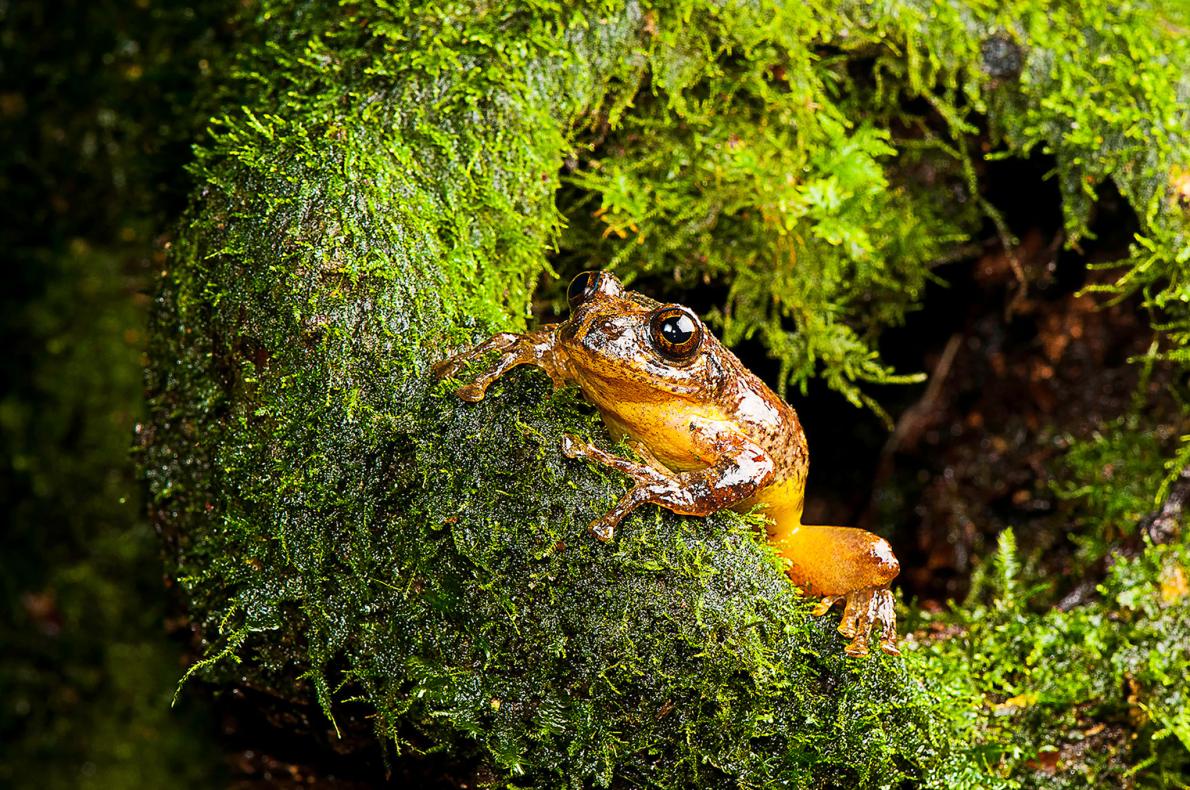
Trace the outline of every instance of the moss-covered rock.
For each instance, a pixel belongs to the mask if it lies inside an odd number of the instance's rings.
[[[813,620],[748,520],[728,513],[697,521],[643,508],[608,546],[589,537],[584,526],[622,491],[623,481],[559,456],[563,430],[605,436],[590,410],[531,370],[508,377],[479,405],[462,404],[428,375],[428,363],[494,329],[523,327],[535,285],[565,218],[574,221],[570,255],[620,255],[591,241],[619,235],[653,261],[680,260],[735,284],[723,317],[730,338],[758,331],[799,382],[822,365],[834,385],[859,400],[855,381],[896,379],[873,355],[871,333],[913,306],[932,260],[945,253],[979,212],[945,205],[909,176],[945,144],[934,131],[895,168],[892,128],[913,114],[892,112],[906,95],[927,99],[954,138],[967,133],[963,111],[987,110],[983,90],[1009,90],[1021,106],[994,117],[1020,151],[1058,134],[1011,125],[1053,110],[1027,80],[999,89],[1016,69],[987,67],[987,41],[1021,47],[1032,75],[1065,38],[1031,40],[1027,25],[995,39],[1005,20],[954,7],[895,3],[878,13],[863,8],[605,4],[588,7],[265,3],[245,19],[237,62],[222,89],[226,109],[196,157],[197,197],[171,253],[153,328],[145,470],[172,567],[208,648],[196,671],[266,690],[284,699],[316,698],[331,722],[368,720],[394,748],[446,748],[475,755],[512,781],[538,785],[885,785],[907,780],[939,784],[996,771],[998,755],[952,739],[958,730],[936,710],[951,699],[923,686],[920,662],[844,659],[830,621]],[[586,129],[603,136],[599,169],[587,161],[559,194],[560,173]],[[946,150],[944,173],[979,210],[970,155]],[[874,81],[850,92],[847,69],[867,65]],[[599,233],[579,222],[600,193]],[[1163,256],[1185,243],[1180,229],[1157,244]],[[1082,32],[1102,17],[1088,3]],[[870,120],[857,118],[864,97],[874,102]]]

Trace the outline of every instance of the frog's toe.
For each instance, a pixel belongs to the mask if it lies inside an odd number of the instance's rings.
[[[861,657],[869,654],[868,644],[871,627],[871,621],[869,617],[867,602],[862,600],[863,595],[848,595],[843,617],[838,628],[842,635],[850,640],[845,649],[847,655],[853,657]]]
[[[838,629],[839,633],[853,641],[848,650],[862,639],[865,646],[864,653],[868,652],[866,648],[867,636],[870,629],[870,622],[867,618],[867,605],[865,591],[858,591],[847,595],[843,614]]]
[[[835,603],[843,598],[840,596],[824,596],[811,612],[811,616],[815,617],[819,617],[827,613]]]
[[[886,587],[869,587],[848,594],[843,617],[838,630],[846,637],[851,640],[845,649],[846,654],[856,657],[867,655],[869,651],[868,645],[873,627],[879,623],[881,629],[880,646],[882,651],[891,655],[900,655],[899,651],[896,647],[896,634],[894,601],[891,591]]]
[[[604,518],[597,519],[589,524],[589,530],[592,535],[602,542],[610,541],[614,537],[615,529],[615,524],[605,516]]]
[[[571,434],[564,434],[561,441],[561,450],[564,456],[571,459],[582,458],[587,456],[589,447],[586,442]]]
[[[869,649],[866,643],[860,635],[855,635],[844,649],[845,654],[850,657],[859,658],[869,655]]]
[[[896,646],[897,635],[894,599],[891,592],[888,588],[883,588],[876,591],[874,595],[875,607],[874,620],[880,624],[882,632],[880,642],[881,650],[890,655],[900,655],[900,651]]]

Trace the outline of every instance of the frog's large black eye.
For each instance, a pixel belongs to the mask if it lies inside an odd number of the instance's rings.
[[[652,342],[661,354],[673,360],[681,360],[690,358],[699,350],[703,336],[702,325],[692,313],[685,308],[677,306],[662,307],[653,314],[650,325]]]
[[[599,290],[601,273],[588,271],[578,274],[571,282],[567,291],[567,298],[570,309],[574,310],[588,300]]]

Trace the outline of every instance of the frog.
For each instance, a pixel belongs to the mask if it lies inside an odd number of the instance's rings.
[[[490,385],[513,368],[527,364],[544,370],[556,388],[575,386],[598,411],[613,440],[622,441],[640,460],[615,454],[573,434],[564,434],[560,449],[565,457],[601,465],[626,475],[632,484],[612,508],[589,523],[589,533],[608,542],[627,515],[642,505],[656,505],[683,516],[703,517],[724,509],[762,512],[769,540],[785,564],[787,577],[806,594],[819,599],[810,614],[818,618],[842,601],[843,611],[838,630],[849,641],[843,652],[852,657],[868,656],[873,627],[880,625],[879,646],[884,653],[898,655],[894,601],[890,585],[899,572],[899,562],[887,540],[861,528],[802,524],[809,459],[806,437],[796,411],[752,372],[714,335],[694,311],[680,304],[663,303],[626,288],[612,272],[593,270],[576,275],[567,289],[568,319],[523,334],[502,332],[437,364],[432,370],[441,379],[454,377],[480,360],[491,360],[455,389],[456,396],[469,403],[483,400]]]

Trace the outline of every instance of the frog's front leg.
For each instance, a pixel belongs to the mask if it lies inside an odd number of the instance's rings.
[[[737,433],[700,437],[713,445],[719,463],[702,470],[675,473],[618,457],[573,436],[564,436],[562,451],[569,458],[582,458],[600,463],[628,475],[635,483],[610,511],[590,524],[589,529],[598,538],[605,541],[612,538],[616,527],[633,510],[643,504],[655,504],[682,515],[705,516],[748,499],[771,482],[774,472],[774,462],[762,448]]]
[[[481,401],[492,383],[513,367],[529,364],[542,368],[550,377],[555,387],[564,386],[568,380],[564,355],[557,349],[557,333],[556,326],[524,334],[500,333],[473,348],[453,356],[434,365],[433,372],[440,379],[453,375],[468,363],[484,357],[492,352],[499,352],[499,356],[493,365],[485,370],[470,383],[462,386],[456,392],[459,398],[469,402]]]

